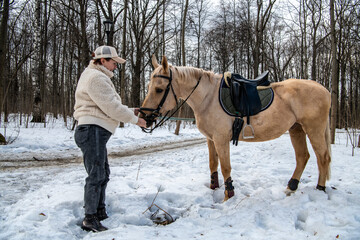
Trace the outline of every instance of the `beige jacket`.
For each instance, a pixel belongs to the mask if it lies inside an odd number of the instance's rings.
[[[94,124],[102,127],[114,134],[116,129],[119,125],[120,122],[126,122],[136,124],[138,121],[138,117],[134,115],[134,111],[121,103],[121,99],[114,86],[110,78],[113,77],[113,73],[101,65],[95,65],[92,60],[80,77],[75,94],[74,118],[77,120],[79,125],[88,124]]]

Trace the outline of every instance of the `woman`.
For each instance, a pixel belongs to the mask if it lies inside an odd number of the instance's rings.
[[[117,67],[117,63],[123,63],[126,61],[117,55],[115,48],[108,46],[102,46],[97,48],[93,54],[93,59],[81,75],[76,89],[75,96],[74,117],[78,121],[78,125],[75,131],[75,142],[82,151],[85,168],[88,174],[84,190],[85,216],[81,226],[84,230],[97,232],[107,230],[99,221],[108,218],[105,207],[105,192],[109,177],[110,171],[108,162],[106,144],[110,137],[114,133],[120,122],[126,122],[135,124],[141,127],[146,127],[146,123],[144,119],[137,117],[139,109],[132,110],[122,104],[121,99],[114,86],[110,78],[113,77],[113,72]]]

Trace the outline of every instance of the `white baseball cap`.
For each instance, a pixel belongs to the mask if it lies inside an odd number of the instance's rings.
[[[127,61],[119,57],[117,53],[115,48],[110,46],[105,46],[105,45],[97,48],[94,53],[95,53],[95,57],[94,55],[93,59],[107,58],[110,58],[119,63],[122,64],[126,62]]]

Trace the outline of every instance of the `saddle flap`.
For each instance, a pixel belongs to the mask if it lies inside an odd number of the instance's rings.
[[[256,88],[257,87],[256,83],[239,82],[235,80],[231,79],[230,84],[230,89],[231,99],[235,108],[238,113],[239,116],[251,116],[256,114],[261,111],[261,103],[260,98],[258,92]]]
[[[261,103],[259,95],[257,90],[256,85],[252,84],[245,84],[246,96],[246,100],[248,105],[249,111],[247,116],[251,116],[256,114],[260,112],[261,110]]]

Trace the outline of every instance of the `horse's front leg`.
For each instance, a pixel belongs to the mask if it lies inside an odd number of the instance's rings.
[[[219,188],[218,173],[218,156],[215,147],[214,142],[210,139],[208,137],[207,141],[209,153],[209,166],[211,175],[211,179],[210,188],[214,190],[214,189]]]
[[[224,201],[226,201],[230,198],[234,196],[234,188],[232,184],[231,174],[230,153],[230,148],[229,143],[231,142],[222,139],[222,140],[217,141],[215,140],[214,142],[216,151],[220,160],[221,169],[222,173],[225,183],[225,194]]]

